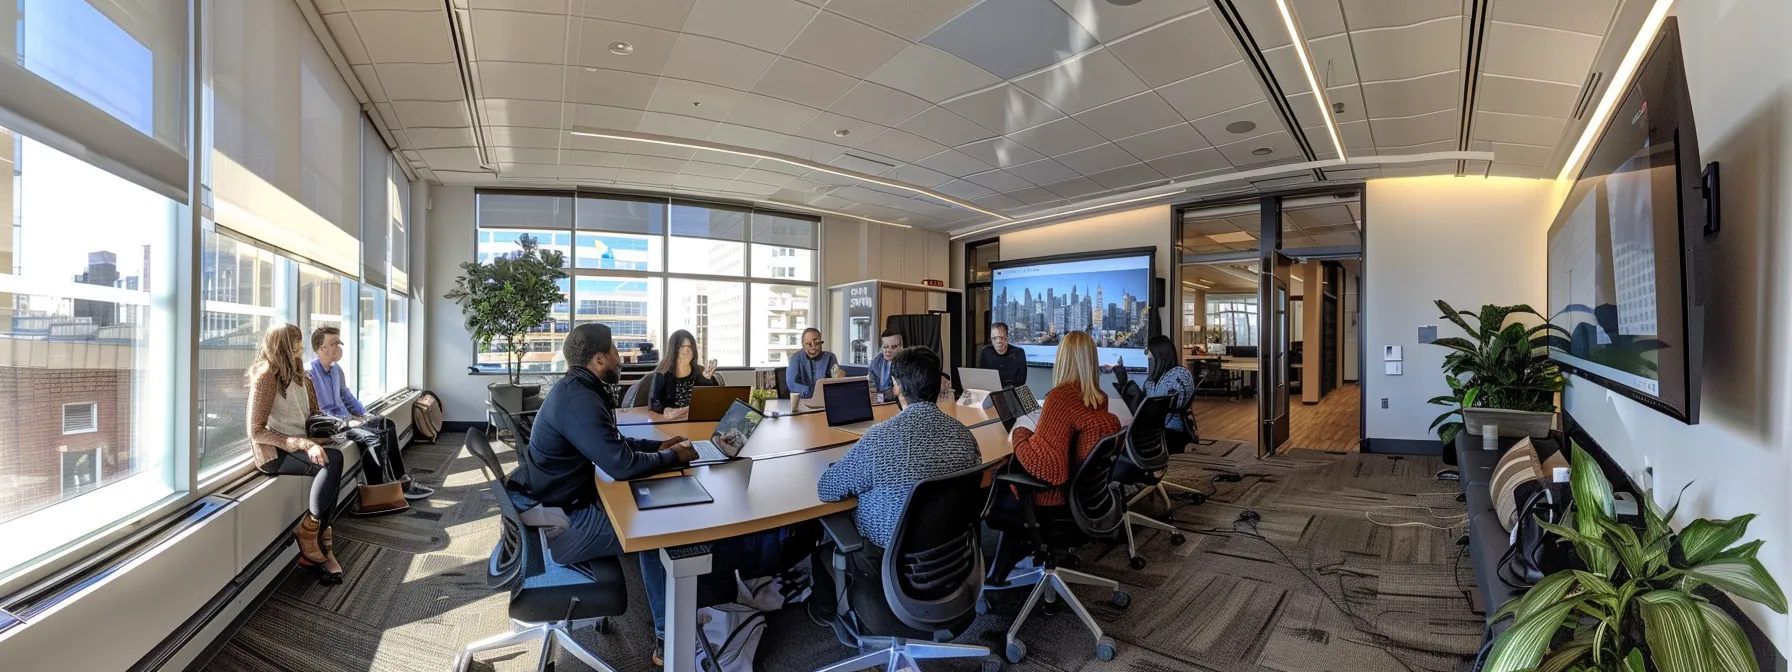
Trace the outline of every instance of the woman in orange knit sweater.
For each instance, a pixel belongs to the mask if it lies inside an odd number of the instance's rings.
[[[1073,445],[1078,465],[1103,438],[1122,430],[1119,419],[1107,410],[1108,398],[1099,388],[1099,369],[1094,341],[1087,333],[1073,331],[1065,335],[1058,347],[1054,369],[1054,386],[1046,396],[1036,426],[1025,418],[1017,422],[1010,435],[1015,460],[1026,473],[1055,486],[1066,483],[1076,465],[1071,463],[1069,455]],[[998,543],[997,552],[986,578],[991,585],[1002,585],[1025,551],[1023,543],[1004,530]],[[991,517],[992,528],[1018,530],[1022,516],[1019,503],[1012,490],[1000,490]],[[1033,502],[1042,519],[1057,516],[1051,509],[1064,507],[1066,500],[1060,489],[1037,493]]]

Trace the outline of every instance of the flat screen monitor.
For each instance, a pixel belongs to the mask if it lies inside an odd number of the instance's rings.
[[[1145,341],[1153,332],[1152,285],[1155,274],[1155,247],[992,262],[991,323],[1007,324],[1009,343],[1023,347],[1028,365],[1053,366],[1059,341],[1069,332],[1080,331],[1094,338],[1100,363],[1110,364],[1123,355],[1132,367],[1143,366]]]

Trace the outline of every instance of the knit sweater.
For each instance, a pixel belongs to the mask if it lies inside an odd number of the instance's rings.
[[[1102,439],[1123,429],[1118,418],[1107,410],[1107,398],[1102,394],[1101,403],[1094,410],[1083,405],[1079,385],[1072,382],[1054,387],[1047,395],[1035,431],[1022,427],[1014,429],[1013,438],[1014,456],[1027,473],[1054,486],[1061,485],[1068,481],[1076,465],[1070,464],[1070,447],[1074,445],[1078,465]],[[1066,504],[1062,491],[1056,489],[1039,493],[1034,502],[1041,506],[1056,506]]]
[[[251,379],[247,434],[254,443],[253,448],[258,464],[267,462],[279,456],[282,451],[299,451],[307,449],[313,442],[305,436],[305,423],[310,416],[321,413],[310,379],[303,374],[282,392],[274,372],[265,371]]]

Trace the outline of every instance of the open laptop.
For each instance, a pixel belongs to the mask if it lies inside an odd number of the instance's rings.
[[[696,422],[713,422],[721,420],[735,402],[745,402],[749,400],[751,387],[746,386],[698,386],[693,388],[687,421]]]
[[[868,380],[864,377],[824,380],[816,396],[824,398],[827,424],[831,427],[862,435],[875,421]]]
[[[720,464],[738,460],[752,434],[764,419],[763,415],[743,402],[735,401],[719,421],[710,440],[693,441],[692,445],[699,457],[691,465]]]
[[[959,372],[961,388],[968,390],[981,390],[987,392],[993,392],[1003,389],[998,370],[992,369],[967,368],[960,368]]]

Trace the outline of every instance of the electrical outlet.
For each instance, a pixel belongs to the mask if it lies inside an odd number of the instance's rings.
[[[1389,409],[1389,398],[1380,398],[1380,407],[1383,409]]]

